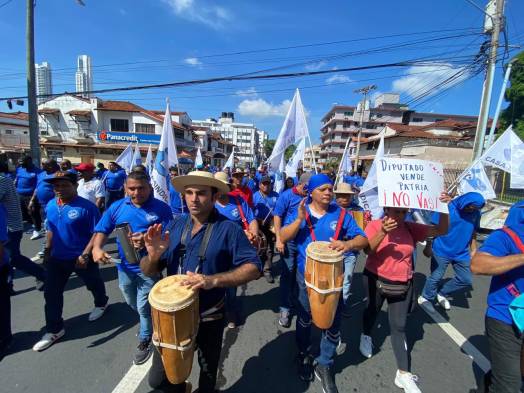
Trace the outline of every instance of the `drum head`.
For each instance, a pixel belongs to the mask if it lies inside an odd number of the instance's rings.
[[[187,307],[194,302],[196,292],[192,289],[181,285],[181,282],[187,279],[188,275],[173,275],[164,278],[154,285],[149,294],[149,302],[151,306],[157,310],[165,312],[173,312]]]
[[[306,255],[314,260],[326,263],[335,263],[340,261],[344,259],[343,253],[329,248],[330,242],[324,241],[316,241],[309,244],[306,249]]]

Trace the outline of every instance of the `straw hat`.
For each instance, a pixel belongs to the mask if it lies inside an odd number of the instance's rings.
[[[336,194],[355,194],[355,193],[351,186],[347,183],[339,183],[335,188],[333,192]]]
[[[214,174],[214,178],[224,183],[229,186],[231,184],[228,174],[224,172],[217,172]]]
[[[217,188],[220,192],[225,193],[229,193],[229,187],[224,182],[214,178],[213,174],[209,172],[205,171],[193,171],[185,175],[176,177],[171,180],[173,186],[177,192],[183,192],[187,186],[196,185],[200,185],[213,187]]]

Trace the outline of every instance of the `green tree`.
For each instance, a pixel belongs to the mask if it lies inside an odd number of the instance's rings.
[[[264,146],[264,150],[266,157],[270,157],[274,147],[276,140],[274,139],[268,139],[267,141],[266,139]],[[296,149],[296,146],[292,145],[286,149],[284,156],[286,161],[290,158]]]
[[[513,66],[509,80],[510,85],[505,92],[505,100],[509,103],[508,107],[501,112],[500,121],[501,129],[504,129],[513,124],[513,130],[522,138],[524,138],[524,51],[514,57],[513,62]]]

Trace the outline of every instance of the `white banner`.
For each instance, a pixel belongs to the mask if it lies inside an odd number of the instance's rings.
[[[118,157],[115,161],[117,164],[127,172],[128,172],[133,162],[133,150],[131,142],[125,149]]]
[[[485,171],[483,164],[481,162],[477,162],[475,165],[468,169],[459,184],[458,189],[461,195],[468,192],[476,192],[481,194],[486,200],[491,199],[495,199],[496,195],[494,190]]]
[[[284,173],[285,165],[284,154],[282,153],[279,164],[278,169],[275,173],[274,191],[278,193],[282,192],[284,188],[285,182]]]
[[[367,191],[377,187],[378,184],[377,179],[377,163],[380,159],[384,157],[384,134],[382,134],[380,140],[379,145],[376,152],[375,157],[368,173],[368,175],[363,184],[361,188],[361,194]]]
[[[481,158],[481,161],[486,165],[495,167],[510,173],[511,169],[512,145],[521,143],[520,139],[513,131],[511,125],[484,153]]]
[[[226,168],[230,168],[230,170],[232,170],[234,166],[234,146],[233,149],[227,161],[222,169],[223,172],[225,169]]]
[[[139,150],[138,142],[135,146],[134,152],[131,164],[129,168],[129,173],[133,168],[134,166],[142,164],[141,157],[140,148]]]
[[[199,147],[196,154],[195,163],[195,167],[198,168],[203,166],[203,161],[201,153],[200,147]]]
[[[304,160],[305,148],[305,144],[306,138],[303,138],[299,143],[295,151],[285,167],[285,172],[287,177],[296,177],[298,168],[300,163]]]
[[[511,167],[510,184],[510,188],[519,189],[524,189],[524,143],[516,136],[512,139],[511,154]]]
[[[379,205],[383,207],[393,207],[410,208],[434,211],[444,213],[448,212],[447,204],[442,203],[439,199],[440,195],[444,190],[444,177],[442,164],[435,162],[414,159],[388,158],[381,158],[377,163],[377,172]]]
[[[145,163],[149,176],[151,176],[154,164],[152,149],[152,145],[150,143],[146,157],[146,163]]]

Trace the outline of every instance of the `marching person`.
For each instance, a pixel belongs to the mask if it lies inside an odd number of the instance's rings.
[[[172,184],[172,180],[178,176],[178,169],[175,167],[170,167],[169,170],[171,182],[170,180],[169,184],[169,188],[170,206],[174,218],[187,212],[187,207],[185,206],[185,202],[182,194],[176,191]]]
[[[452,308],[447,297],[453,293],[471,288],[472,282],[472,275],[470,267],[471,257],[476,253],[476,233],[480,227],[480,211],[485,203],[485,198],[478,192],[469,192],[456,198],[449,203],[449,228],[447,234],[438,237],[432,241],[431,274],[427,279],[421,295],[418,299],[418,304],[430,312],[435,312],[433,305],[435,298],[439,305],[446,310]],[[455,272],[454,278],[441,285],[441,281],[445,274],[447,267],[451,264]],[[435,213],[432,218],[432,222],[436,225],[439,213]]]
[[[125,197],[124,187],[126,179],[126,175],[125,170],[118,165],[118,163],[111,161],[109,164],[109,170],[105,174],[104,185],[107,192],[105,207],[107,209],[116,201],[120,200]]]
[[[25,156],[20,159],[20,165],[16,170],[15,184],[17,193],[19,197],[23,218],[27,222],[31,224],[33,228],[32,233],[31,240],[38,239],[41,235],[41,223],[42,225],[40,214],[36,214],[35,209],[30,209],[29,205],[35,190],[37,182],[37,177],[40,172],[39,168],[34,165],[30,156]]]
[[[259,227],[252,210],[245,201],[240,197],[232,194],[231,190],[233,186],[229,181],[225,172],[217,172],[214,176],[214,178],[221,181],[228,186],[230,192],[226,194],[222,193],[218,195],[215,207],[219,214],[236,223],[243,229],[249,241],[252,245],[256,245],[258,238],[258,233]],[[235,328],[238,320],[237,289],[236,287],[231,287],[227,289],[226,304],[228,328],[232,329]]]
[[[428,237],[441,236],[447,232],[449,220],[447,214],[441,214],[438,225],[429,226],[405,221],[408,209],[388,207],[383,209],[385,214],[383,219],[371,221],[366,227],[365,232],[369,240],[369,247],[364,250],[368,254],[363,275],[364,292],[367,297],[367,305],[363,315],[363,332],[360,338],[359,350],[364,357],[368,358],[372,357],[372,345],[371,332],[384,301],[388,302],[388,317],[391,334],[391,341],[397,364],[397,370],[394,384],[408,393],[419,393],[420,390],[416,384],[417,377],[410,373],[405,329],[408,315],[413,298],[413,262],[412,257],[417,241],[422,241]],[[440,198],[442,203],[447,203],[451,198],[446,194],[442,194]]]
[[[95,321],[103,315],[107,307],[108,299],[98,265],[94,263],[90,255],[92,247],[92,234],[100,215],[96,205],[77,195],[76,189],[77,177],[73,172],[55,172],[54,176],[45,180],[53,185],[56,197],[48,203],[46,208],[47,222],[47,241],[44,259],[46,265],[47,275],[44,287],[46,329],[46,333],[33,347],[33,351],[43,351],[52,345],[65,334],[64,323],[62,318],[64,289],[71,274],[75,272],[84,282],[88,290],[92,293],[94,300],[94,308],[88,317],[88,321]]]
[[[82,197],[93,203],[100,209],[102,209],[105,201],[105,188],[102,181],[96,178],[94,172],[95,168],[93,164],[89,163],[82,163],[74,168],[80,173],[80,178],[78,182],[77,193]]]
[[[120,261],[116,261],[107,253],[103,249],[108,237],[118,225],[128,224],[132,233],[132,241],[135,248],[142,251],[144,246],[143,239],[145,233],[150,226],[160,223],[166,226],[172,219],[171,210],[167,204],[153,197],[153,191],[147,175],[141,172],[131,172],[127,177],[125,185],[127,196],[111,205],[105,212],[96,226],[93,244],[93,257],[95,262],[105,264],[113,261],[117,262],[119,287],[127,304],[138,313],[140,322],[138,338],[139,342],[133,360],[135,364],[142,364],[148,360],[152,352],[151,344],[152,326],[150,308],[147,300],[150,290],[161,276],[150,277],[143,274],[138,263],[132,264],[127,260],[119,239],[117,241]]]
[[[283,227],[280,234],[281,238],[284,243],[294,239],[297,248],[298,258],[296,278],[298,286],[298,315],[296,323],[296,337],[299,353],[298,357],[299,377],[305,381],[311,381],[313,377],[313,365],[310,353],[311,337],[311,326],[312,322],[310,305],[304,278],[307,246],[314,241],[332,241],[331,247],[336,250],[345,252],[362,249],[368,245],[367,239],[352,217],[343,210],[331,203],[333,195],[333,184],[326,174],[316,174],[310,178],[307,188],[311,202],[307,204],[304,198],[300,203],[296,211],[292,213],[289,224]],[[319,356],[315,360],[314,373],[321,382],[323,391],[327,393],[338,393],[333,373],[334,356],[340,340],[340,321],[343,302],[340,298],[332,326],[326,330],[322,330]]]
[[[251,191],[253,195],[258,191],[260,181],[257,179],[256,174],[256,170],[253,166],[251,169],[250,167],[249,173],[246,179],[246,184],[245,184]]]
[[[0,205],[0,360],[4,357],[12,341],[11,318],[11,311],[9,279],[9,258],[4,244],[8,241],[6,211],[4,207]]]
[[[98,179],[103,181],[105,174],[108,170],[101,161],[100,163],[97,163],[97,168],[95,172],[95,175]]]
[[[489,393],[520,393],[524,375],[521,369],[524,365],[522,358],[524,345],[524,320],[523,316],[524,272],[524,200],[514,204],[510,209],[503,228],[492,233],[485,241],[473,257],[471,263],[471,270],[476,274],[492,276],[487,302],[487,308],[485,320],[485,327],[488,340],[491,363],[491,384],[489,388]]]
[[[145,240],[148,255],[141,259],[141,268],[145,274],[154,277],[167,268],[167,275],[183,273],[190,276],[185,285],[198,290],[200,313],[206,315],[200,322],[196,339],[200,369],[198,392],[203,393],[215,392],[215,388],[222,344],[224,325],[224,300],[226,288],[239,286],[256,279],[260,276],[262,267],[255,250],[250,244],[241,228],[220,214],[215,207],[219,193],[227,194],[230,188],[223,182],[214,178],[211,173],[203,171],[194,171],[185,176],[176,177],[172,182],[177,191],[183,193],[189,210],[189,215],[177,218],[162,236],[162,225],[155,225],[148,230]],[[182,392],[186,391],[185,383],[173,386],[167,380],[159,353],[155,350],[149,376],[149,383],[152,388]],[[199,258],[200,250],[203,250],[203,259]],[[204,243],[207,236],[208,244]]]
[[[287,242],[282,241],[280,235],[280,231],[282,227],[291,223],[301,200],[307,195],[307,184],[311,177],[311,173],[304,173],[300,178],[297,186],[285,191],[278,196],[274,211],[274,228],[276,236],[275,248],[281,255],[282,267],[279,286],[280,292],[280,310],[278,322],[280,326],[287,328],[291,327],[291,316],[290,311],[294,302],[293,295],[296,279],[297,253],[296,244],[292,238]]]
[[[264,276],[268,283],[274,283],[274,280],[272,272],[272,262],[274,253],[275,239],[275,235],[272,231],[273,223],[273,212],[278,198],[278,194],[272,188],[271,178],[269,176],[261,177],[259,184],[259,190],[253,195],[254,205],[254,212],[260,228],[267,240],[267,252],[260,256],[263,264],[264,264]]]
[[[234,172],[232,173],[231,178],[231,186],[232,188],[231,195],[237,196],[243,198],[247,203],[250,208],[253,208],[254,204],[253,203],[253,194],[251,190],[248,186],[244,185],[244,181],[245,173],[241,168],[236,168]]]
[[[60,170],[65,172],[69,172],[74,174],[78,176],[78,172],[74,169],[70,160],[68,159],[63,159],[60,163]]]

